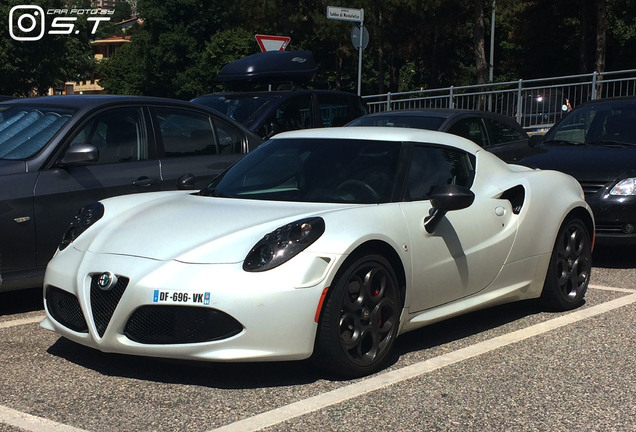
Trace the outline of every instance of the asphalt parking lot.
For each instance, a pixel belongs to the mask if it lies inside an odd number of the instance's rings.
[[[309,363],[213,364],[176,362],[101,353],[72,343],[38,327],[43,314],[39,290],[0,294],[0,432],[33,431],[255,431],[361,430],[430,431],[636,431],[636,343],[636,255],[629,249],[596,250],[591,284],[585,306],[568,313],[547,313],[531,302],[506,305],[453,319],[401,336],[388,369],[366,378],[348,381],[330,381],[314,371]]]

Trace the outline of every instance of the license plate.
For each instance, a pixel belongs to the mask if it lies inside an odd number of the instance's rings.
[[[210,305],[210,299],[211,297],[209,292],[186,292],[166,290],[154,290],[153,297],[153,303],[185,304],[189,304]]]

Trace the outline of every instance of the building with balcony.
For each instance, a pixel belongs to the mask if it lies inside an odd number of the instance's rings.
[[[130,36],[111,36],[104,39],[95,40],[91,42],[94,58],[98,61],[102,61],[107,59],[112,56],[117,49],[125,44],[130,43]],[[96,74],[91,74],[86,80],[73,82],[69,81],[65,83],[62,94],[99,94],[104,92],[104,90],[99,84],[99,78],[94,75]]]

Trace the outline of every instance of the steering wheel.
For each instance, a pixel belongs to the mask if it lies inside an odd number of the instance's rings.
[[[345,195],[348,195],[352,200],[356,201],[361,200],[365,201],[380,202],[380,195],[368,184],[360,180],[354,179],[347,179],[336,187],[336,190],[342,198],[349,198]]]

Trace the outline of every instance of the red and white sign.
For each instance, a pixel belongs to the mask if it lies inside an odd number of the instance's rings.
[[[262,52],[269,51],[284,51],[291,40],[291,38],[286,36],[278,36],[266,35],[257,34],[255,37],[260,47]]]

